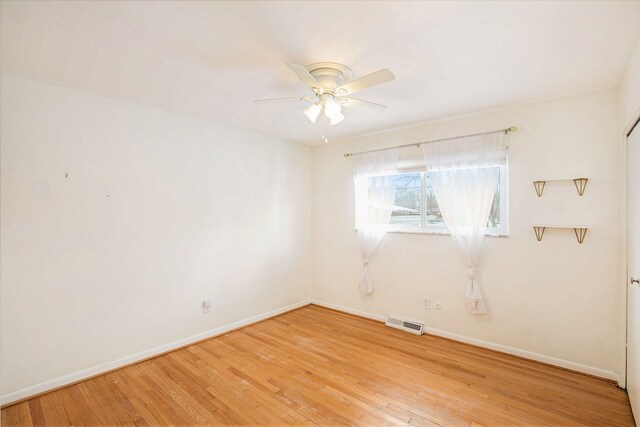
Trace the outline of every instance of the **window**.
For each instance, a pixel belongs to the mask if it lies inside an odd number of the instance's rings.
[[[390,177],[372,177],[368,179],[368,191],[375,187],[375,183],[381,179],[394,179],[396,186],[395,199],[389,226],[391,231],[408,231],[432,233],[448,233],[447,229],[431,185],[429,173],[424,172],[396,174]],[[508,235],[508,166],[506,165],[494,166],[499,169],[499,180],[487,225],[487,235]]]

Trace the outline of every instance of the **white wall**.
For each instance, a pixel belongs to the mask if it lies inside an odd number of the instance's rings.
[[[1,83],[2,140],[1,227],[1,346],[0,357],[3,403],[129,361],[198,337],[245,319],[252,319],[309,299],[310,148],[284,142],[137,105],[125,103],[45,83],[2,74]],[[212,299],[211,314],[203,314],[200,305],[203,299]]]
[[[428,327],[470,338],[537,354],[570,367],[613,378],[624,369],[624,323],[619,315],[625,289],[619,261],[623,246],[620,220],[621,148],[619,133],[616,89],[601,92],[521,106],[407,128],[312,148],[312,268],[314,277],[313,300],[377,315],[396,314],[424,321]],[[357,285],[362,263],[354,229],[352,167],[342,153],[504,128],[513,125],[520,129],[510,137],[510,238],[486,238],[486,251],[478,272],[490,314],[476,317],[465,310],[464,297],[467,281],[464,268],[455,251],[450,236],[388,233],[369,263],[375,290],[371,296],[360,296]],[[569,224],[586,224],[590,227],[583,245],[578,244],[572,230],[547,230],[543,240],[538,243],[532,229],[534,223]],[[572,182],[548,184],[542,199],[536,196],[532,181],[538,179],[571,178],[584,176],[590,178],[585,194],[579,198]],[[423,310],[422,297],[443,302],[443,310]]]
[[[620,88],[620,116],[621,124],[624,130],[631,125],[633,120],[637,119],[640,109],[640,39],[638,39],[633,53],[629,60]]]

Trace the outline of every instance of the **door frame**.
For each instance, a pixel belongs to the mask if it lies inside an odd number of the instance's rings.
[[[640,132],[640,108],[626,126],[623,133],[623,154],[624,158],[623,167],[623,182],[622,189],[624,196],[622,199],[624,204],[622,213],[623,217],[624,231],[623,229],[624,237],[623,241],[624,245],[623,256],[624,264],[625,308],[624,313],[625,317],[624,322],[624,375],[621,375],[620,380],[619,387],[625,389],[627,385],[628,365],[628,333],[629,327],[628,323],[629,315],[629,281],[630,275],[628,246],[629,248],[629,219],[628,215],[629,203],[629,188],[628,184],[629,162],[628,148],[629,138],[632,132]]]

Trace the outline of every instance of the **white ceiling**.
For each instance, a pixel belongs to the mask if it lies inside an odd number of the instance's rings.
[[[640,1],[562,2],[498,2],[339,1],[229,2],[73,1],[67,2],[3,1],[0,7],[0,59],[1,71],[56,83],[292,141],[320,144],[323,133],[332,140],[469,112],[617,86],[640,31]],[[377,114],[346,110],[346,121],[336,126],[309,123],[301,112],[308,103],[253,104],[252,99],[291,96],[305,96],[311,93],[284,64],[285,60],[306,64],[322,61],[342,62],[352,68],[356,77],[387,67],[395,74],[397,80],[359,93],[355,97],[388,105],[387,111]]]

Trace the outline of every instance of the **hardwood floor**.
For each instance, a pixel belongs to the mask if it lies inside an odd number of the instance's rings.
[[[385,327],[380,323],[354,317],[315,306],[309,306],[280,316],[90,380],[2,409],[2,425],[121,425],[266,424],[381,425],[385,424],[436,425],[634,425],[626,393],[608,382],[564,370],[431,336],[419,337]]]

